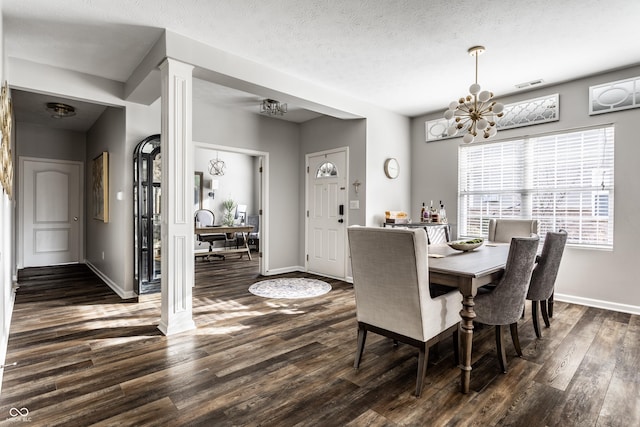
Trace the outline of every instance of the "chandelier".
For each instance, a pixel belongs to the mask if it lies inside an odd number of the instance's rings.
[[[260,113],[266,114],[271,116],[278,115],[283,116],[287,111],[287,103],[281,103],[278,101],[271,99],[265,99],[260,106]]]
[[[217,152],[216,155],[216,159],[211,159],[209,162],[209,171],[210,175],[215,176],[223,176],[224,174],[224,169],[226,166],[225,162],[219,159],[218,154]]]
[[[475,57],[476,66],[475,71],[475,83],[469,87],[470,95],[450,103],[449,108],[445,111],[444,116],[448,121],[455,117],[455,123],[450,126],[447,130],[448,136],[454,136],[460,131],[464,131],[468,132],[463,136],[463,143],[473,143],[476,137],[480,133],[485,139],[494,136],[497,132],[495,119],[503,116],[504,105],[492,100],[494,95],[491,91],[482,91],[478,81],[478,56],[486,50],[483,46],[475,46],[468,49],[470,55]]]

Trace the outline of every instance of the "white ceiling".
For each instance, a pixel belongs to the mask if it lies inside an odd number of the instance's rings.
[[[474,78],[474,59],[466,54],[469,47],[480,44],[488,49],[480,58],[479,83],[499,96],[515,92],[517,84],[539,79],[551,84],[640,63],[640,39],[637,35],[637,22],[640,17],[640,0],[512,0],[503,2],[488,0],[304,0],[216,0],[65,0],[3,0],[5,51],[8,56],[79,71],[124,82],[165,28],[318,85],[408,116],[446,109],[450,101],[464,95]],[[239,102],[248,102],[249,94],[239,94]]]

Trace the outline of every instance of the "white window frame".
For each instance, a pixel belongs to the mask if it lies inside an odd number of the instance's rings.
[[[604,125],[599,127],[523,137],[516,139],[459,146],[458,165],[458,233],[460,237],[487,236],[489,218],[529,218],[538,219],[540,236],[543,240],[546,232],[565,228],[568,233],[568,244],[600,249],[613,249],[614,208],[614,125]],[[607,209],[606,215],[602,210],[603,201]]]

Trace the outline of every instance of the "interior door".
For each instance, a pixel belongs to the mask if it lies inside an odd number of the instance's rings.
[[[82,211],[81,205],[82,183],[81,164],[76,162],[61,162],[53,160],[29,159],[22,162],[20,201],[22,206],[21,213],[23,228],[22,239],[23,245],[23,267],[42,266],[80,262]]]
[[[345,205],[347,176],[347,153],[345,149],[339,151],[308,155],[307,164],[308,168],[307,189],[307,270],[314,273],[339,278],[345,278],[345,243],[347,218]]]

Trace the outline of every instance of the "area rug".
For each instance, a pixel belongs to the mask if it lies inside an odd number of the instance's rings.
[[[249,287],[249,292],[255,295],[267,298],[306,298],[318,296],[328,293],[332,289],[330,284],[320,280],[304,278],[281,278],[266,280],[255,283]]]

